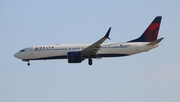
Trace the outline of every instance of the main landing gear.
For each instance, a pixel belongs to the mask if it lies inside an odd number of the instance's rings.
[[[88,64],[91,65],[92,65],[92,59],[90,57],[88,60]]]

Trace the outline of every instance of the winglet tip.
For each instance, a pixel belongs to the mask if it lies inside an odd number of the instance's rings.
[[[110,32],[112,27],[110,27],[105,36],[107,39],[111,39],[109,37]]]

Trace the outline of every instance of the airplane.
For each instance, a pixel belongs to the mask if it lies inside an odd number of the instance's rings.
[[[27,65],[30,66],[30,60],[43,60],[62,59],[67,59],[68,63],[80,63],[85,60],[88,59],[88,64],[92,66],[92,59],[99,59],[107,57],[118,57],[127,56],[140,53],[142,52],[146,52],[150,50],[159,46],[159,42],[164,39],[164,37],[157,39],[161,21],[162,17],[163,16],[156,16],[154,20],[152,22],[140,37],[123,43],[119,43],[103,42],[107,39],[110,39],[109,36],[111,30],[111,26],[105,35],[99,40],[94,43],[90,44],[64,44],[46,45],[29,47],[25,48],[14,54],[14,58],[15,57],[24,61],[28,62]]]

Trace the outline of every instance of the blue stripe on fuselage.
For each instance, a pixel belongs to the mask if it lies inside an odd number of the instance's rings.
[[[50,57],[45,57],[33,59],[23,59],[23,61],[36,60],[47,60],[60,59],[67,59],[67,56],[54,56]],[[100,54],[96,56],[92,55],[94,56],[90,56],[92,58],[94,58],[101,57],[99,58],[104,57],[119,57],[128,56],[131,54]],[[90,57],[89,56],[85,56],[82,58],[86,58],[84,59],[88,58]]]

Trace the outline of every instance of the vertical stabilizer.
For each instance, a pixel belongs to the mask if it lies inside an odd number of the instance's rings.
[[[148,27],[140,37],[136,39],[129,41],[130,42],[151,42],[155,40],[157,40],[159,30],[162,17],[163,16],[157,16]]]

